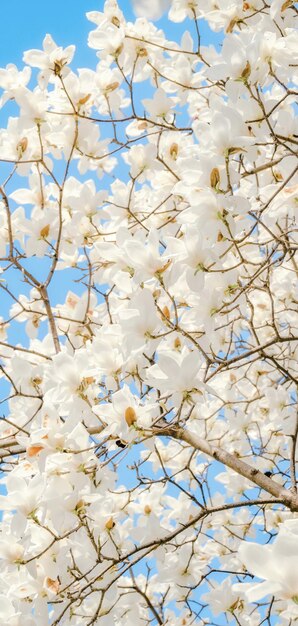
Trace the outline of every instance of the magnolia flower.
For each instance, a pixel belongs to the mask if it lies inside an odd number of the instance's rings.
[[[152,335],[156,333],[160,325],[160,320],[157,315],[156,310],[155,303],[152,295],[148,289],[144,289],[134,296],[130,301],[130,305],[125,309],[119,312],[119,319],[120,325],[123,330],[123,334],[126,338],[131,347],[136,348],[144,345]]]
[[[176,551],[171,552],[167,551],[163,561],[159,563],[158,567],[159,575],[162,581],[169,583],[169,592],[171,599],[175,599],[175,594],[182,597],[185,592],[185,588],[194,586],[200,577],[205,568],[207,563],[200,563],[195,559],[190,558],[192,549],[191,543],[184,543],[180,548],[179,553],[179,557]]]
[[[175,103],[174,98],[168,98],[165,92],[162,88],[158,88],[154,94],[153,99],[149,99],[141,100],[145,108],[149,113],[152,120],[157,120],[160,118],[167,122],[171,122],[173,118],[173,114],[170,113],[170,110],[174,107]]]
[[[15,538],[11,536],[5,535],[3,533],[0,543],[0,559],[3,565],[10,564],[18,563],[23,560],[24,550],[24,546],[17,542]]]
[[[45,88],[50,80],[51,76],[65,76],[67,68],[66,67],[72,60],[75,50],[75,46],[71,45],[64,49],[60,47],[58,47],[52,38],[48,33],[43,40],[43,51],[37,50],[29,50],[23,54],[23,58],[24,62],[33,67],[38,67],[41,71],[38,78],[40,87]]]
[[[150,427],[151,423],[158,418],[158,410],[154,405],[150,406],[142,406],[126,384],[120,390],[113,394],[111,404],[101,404],[93,406],[93,413],[97,415],[105,426],[104,432],[105,436],[112,435],[114,439],[119,439],[130,443],[138,437],[143,428]]]
[[[162,255],[162,250],[159,238],[158,231],[152,228],[149,233],[145,241],[142,232],[139,237],[127,238],[123,243],[123,247],[127,255],[130,265],[133,269],[138,270],[138,276],[141,280],[158,274],[163,275],[170,265],[171,263],[166,255]]]
[[[8,495],[6,496],[0,495],[0,502],[1,510],[16,510],[26,517],[30,516],[31,514],[35,512],[44,489],[44,482],[41,476],[36,475],[32,480],[28,481],[21,477],[11,476],[7,482]]]
[[[88,44],[91,48],[105,52],[103,56],[104,56],[117,58],[117,52],[120,51],[125,35],[123,16],[117,5],[108,7],[108,3],[106,1],[104,13],[94,12],[88,12],[87,17],[89,20],[97,24],[97,28],[89,33],[88,40]]]
[[[298,605],[298,574],[296,565],[298,556],[298,519],[288,519],[280,527],[278,535],[273,544],[269,545],[263,545],[247,542],[241,544],[239,550],[239,557],[249,571],[259,578],[266,579],[262,582],[256,583],[240,583],[233,586],[234,590],[245,594],[250,602],[258,601],[265,596],[269,595],[274,595],[281,599],[291,601]]]
[[[83,351],[78,351],[73,357],[65,352],[61,352],[55,356],[54,361],[47,367],[45,378],[45,397],[51,402],[60,404],[60,408],[61,414],[67,415],[70,408],[75,406],[77,410],[88,410],[89,402],[96,397],[95,386],[94,387],[95,379],[92,375],[89,364],[86,361],[86,353]]]
[[[199,374],[203,364],[201,358],[197,351],[190,352],[184,351],[180,353],[177,352],[159,353],[157,363],[148,369],[146,379],[147,383],[155,387],[165,393],[173,393],[173,402],[179,404],[181,400],[186,399],[190,396],[202,395],[204,390],[212,391],[202,380],[202,375]]]
[[[133,178],[137,178],[139,182],[143,182],[146,178],[150,178],[150,174],[156,166],[156,149],[154,145],[146,144],[144,145],[132,146],[129,152],[127,152],[122,155],[125,162],[130,165],[130,173]]]
[[[0,99],[0,108],[11,98],[13,97],[16,90],[21,87],[26,87],[30,80],[31,74],[31,70],[29,67],[25,67],[22,71],[18,71],[17,67],[12,64],[8,64],[5,69],[0,67],[0,87],[6,91]]]
[[[238,608],[241,612],[243,608],[243,601],[240,600],[238,594],[232,587],[231,581],[227,579],[220,583],[215,583],[214,589],[212,589],[202,596],[202,601],[207,603],[215,617],[223,613],[230,613],[233,615]]]

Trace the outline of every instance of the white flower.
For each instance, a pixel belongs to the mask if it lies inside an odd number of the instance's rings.
[[[200,370],[202,370],[202,360],[197,351],[188,352],[184,351],[181,353],[172,351],[167,353],[161,352],[158,355],[158,359],[156,364],[147,369],[147,374],[146,381],[150,384],[164,392],[174,393],[175,402],[179,403],[183,398],[186,399],[190,395],[202,395],[204,389],[210,391],[210,388],[202,380],[200,374]]]
[[[278,599],[288,600],[298,604],[298,572],[297,568],[298,550],[298,519],[291,519],[285,521],[280,527],[278,535],[273,544],[269,545],[263,545],[247,542],[241,544],[239,550],[239,557],[249,572],[260,578],[265,580],[259,583],[241,583],[234,585],[235,591],[244,592],[250,602],[258,601],[265,596],[269,595],[275,595]]]
[[[232,588],[232,584],[230,580],[226,579],[221,583],[215,583],[214,589],[212,589],[202,596],[202,602],[206,602],[215,616],[217,616],[223,613],[229,612],[233,614],[236,608],[242,609],[241,602],[236,592]]]
[[[158,88],[155,92],[152,99],[147,99],[141,100],[145,108],[149,113],[152,120],[157,120],[160,118],[168,122],[172,121],[173,115],[168,112],[174,107],[175,103],[174,99],[167,97],[166,93],[162,88]]]
[[[64,49],[60,47],[58,47],[52,38],[48,33],[43,40],[43,51],[32,49],[24,53],[23,58],[24,62],[31,66],[41,69],[39,76],[39,83],[42,88],[46,87],[51,76],[65,76],[65,66],[71,62],[75,51],[75,46],[71,45]]]

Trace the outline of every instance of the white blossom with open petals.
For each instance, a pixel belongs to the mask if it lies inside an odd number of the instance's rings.
[[[54,76],[64,75],[67,70],[66,66],[71,62],[75,51],[75,46],[71,45],[64,49],[56,45],[50,34],[47,34],[43,41],[43,51],[37,50],[29,50],[25,52],[23,58],[24,62],[33,67],[38,67],[41,71],[39,74],[39,83],[42,88],[45,88],[50,78]]]
[[[262,582],[256,583],[241,583],[234,585],[234,589],[245,594],[250,601],[255,601],[260,599],[269,594],[277,596],[279,599],[290,600],[296,605],[298,605],[298,577],[295,565],[297,561],[297,554],[298,550],[297,546],[298,524],[296,519],[286,521],[280,526],[278,535],[273,544],[274,545],[261,545],[254,543],[242,543],[239,549],[239,558],[244,564],[248,571],[259,578],[266,579]],[[298,608],[295,609],[298,617]]]

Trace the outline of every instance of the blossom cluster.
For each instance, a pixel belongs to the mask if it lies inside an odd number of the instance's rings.
[[[87,42],[97,56],[97,67],[73,70],[74,46],[62,48],[47,34],[42,49],[25,51],[23,70],[10,64],[0,70],[1,108],[14,107],[5,127],[0,129],[0,287],[4,301],[0,327],[0,377],[7,394],[3,402],[6,414],[0,422],[0,457],[2,469],[0,555],[0,617],[7,626],[125,626],[206,624],[224,613],[229,623],[257,626],[272,615],[284,626],[298,618],[297,530],[296,444],[298,431],[296,407],[297,315],[295,219],[298,189],[295,49],[297,9],[293,1],[187,0],[135,0],[136,21],[129,22],[116,0],[105,0],[103,10],[86,13],[93,26]],[[207,45],[200,36],[206,25],[222,37],[220,46]],[[166,21],[181,24],[181,39],[170,40],[161,27]]]

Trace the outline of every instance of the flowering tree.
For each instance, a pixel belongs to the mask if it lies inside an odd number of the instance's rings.
[[[214,624],[292,624],[298,619],[298,500],[296,478],[297,435],[295,359],[297,355],[298,321],[295,309],[295,207],[297,203],[297,125],[295,119],[295,20],[298,12],[293,0],[216,0],[136,1],[137,20],[128,23],[115,0],[106,0],[103,11],[86,14],[93,25],[88,42],[99,58],[95,69],[70,70],[74,46],[61,49],[48,34],[41,50],[27,50],[22,71],[12,65],[0,70],[1,105],[8,108],[8,125],[0,131],[1,163],[0,237],[2,310],[0,364],[4,414],[0,423],[0,453],[2,472],[0,559],[0,622],[8,626],[128,626]],[[168,10],[168,21],[182,23],[181,40],[171,41],[153,22]],[[223,35],[219,50],[201,41],[201,24]],[[67,285],[65,301],[59,302],[57,285]]]

